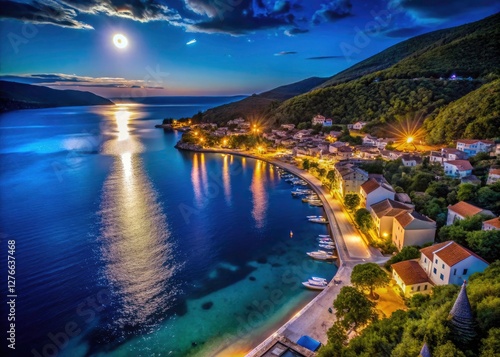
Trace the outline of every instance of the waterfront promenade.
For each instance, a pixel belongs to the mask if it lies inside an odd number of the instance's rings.
[[[350,277],[353,267],[358,264],[372,262],[379,264],[386,262],[388,258],[383,256],[377,249],[367,246],[365,242],[344,211],[338,200],[333,197],[322,185],[321,181],[311,174],[292,165],[267,156],[255,155],[248,152],[223,149],[219,150],[205,149],[204,152],[215,152],[233,154],[266,161],[283,168],[305,180],[318,195],[322,201],[324,210],[329,223],[329,228],[334,239],[337,249],[339,268],[334,278],[340,284],[335,284],[333,280],[329,283],[328,287],[320,293],[286,323],[245,356],[250,357],[259,357],[272,346],[281,336],[295,342],[303,335],[307,335],[325,344],[327,343],[327,330],[332,326],[336,319],[335,314],[328,311],[343,286],[350,285]]]

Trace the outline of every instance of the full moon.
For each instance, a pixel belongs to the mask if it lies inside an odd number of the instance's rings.
[[[122,49],[128,46],[128,40],[124,35],[120,34],[116,34],[113,38],[113,42],[116,47]]]

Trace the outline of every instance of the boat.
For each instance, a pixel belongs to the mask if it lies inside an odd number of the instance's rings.
[[[318,200],[319,201],[311,201],[310,200],[309,205],[317,207],[322,207],[323,205],[323,203],[322,202]]]
[[[331,236],[329,235],[320,235],[322,234],[318,235],[318,237],[325,238],[331,238]],[[322,216],[316,216],[319,218],[325,218]],[[312,218],[314,218],[313,216]]]
[[[311,277],[312,280],[317,281],[326,281],[324,282],[328,281],[324,278],[318,277]]]
[[[320,242],[319,246],[320,248],[329,249],[335,249],[335,246],[334,245],[326,244],[321,244]]]
[[[331,240],[318,240],[318,243],[321,244],[327,244],[334,245],[334,242]]]
[[[312,218],[314,219],[309,219],[309,221],[313,223],[328,224],[328,220],[327,220],[324,218]]]
[[[319,200],[319,197],[315,194],[313,194],[303,198],[302,200],[303,202],[307,202],[315,200]]]
[[[311,258],[319,260],[332,260],[337,258],[338,257],[321,250],[317,250],[319,251],[309,252],[305,253],[311,257]]]
[[[326,285],[322,285],[312,284],[308,281],[306,282],[302,282],[303,285],[308,288],[314,290],[323,290],[328,286]]]
[[[323,216],[313,215],[309,215],[311,216],[306,216],[306,218],[310,219],[319,218],[323,218]],[[319,235],[320,237],[323,235]]]
[[[290,238],[294,237],[293,236],[293,232],[294,231],[290,230]]]

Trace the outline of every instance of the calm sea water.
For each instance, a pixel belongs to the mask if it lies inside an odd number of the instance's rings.
[[[312,275],[331,278],[337,269],[334,265],[310,260],[304,252],[318,248],[314,237],[327,231],[324,226],[307,223],[305,215],[321,214],[321,209],[311,207],[291,197],[289,184],[279,179],[276,168],[264,162],[227,155],[179,152],[173,146],[181,136],[153,128],[162,118],[187,116],[207,107],[184,105],[120,105],[113,107],[78,107],[20,111],[0,115],[0,199],[2,300],[6,295],[7,239],[16,241],[16,351],[6,350],[6,340],[2,337],[2,350],[16,356],[189,356],[242,355],[257,344],[317,294],[302,288],[300,283]],[[2,318],[2,331],[7,331],[7,320]]]

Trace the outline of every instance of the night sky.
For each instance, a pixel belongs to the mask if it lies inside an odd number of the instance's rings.
[[[310,0],[173,0],[169,1],[73,0],[40,0],[36,1],[0,1],[0,70],[2,79],[46,85],[56,88],[87,90],[109,97],[128,96],[189,95],[227,95],[256,93],[313,76],[328,77],[402,40],[422,33],[475,21],[500,11],[500,2],[484,0],[373,0],[367,1],[345,0],[328,1]],[[114,46],[113,35],[120,33],[128,38],[128,47],[121,49]]]

